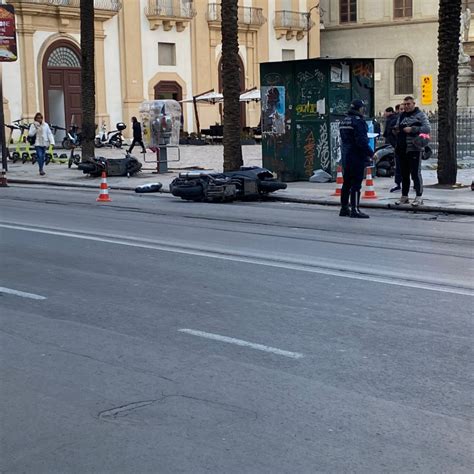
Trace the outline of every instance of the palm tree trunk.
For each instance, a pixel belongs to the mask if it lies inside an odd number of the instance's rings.
[[[457,108],[458,76],[458,66],[460,31],[461,0],[440,0],[439,9],[438,56],[439,65],[438,84],[438,138],[439,142],[438,153],[438,184],[451,185],[456,184],[457,168],[456,124]]]
[[[240,66],[238,54],[239,49],[238,40],[238,0],[222,0],[221,12],[222,24],[221,22],[222,42],[222,78],[224,102],[224,134],[223,138],[224,152],[224,171],[238,170],[243,163],[240,139],[240,103],[239,99],[240,95]]]
[[[94,157],[95,149],[94,145],[95,129],[95,72],[94,61],[95,57],[94,40],[94,0],[80,0],[81,40],[81,93],[82,115],[82,161],[87,161]]]

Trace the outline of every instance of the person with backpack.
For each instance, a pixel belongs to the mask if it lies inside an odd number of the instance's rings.
[[[400,168],[402,179],[402,194],[400,199],[395,203],[398,205],[409,204],[410,176],[413,181],[416,196],[411,205],[415,207],[422,205],[423,183],[421,172],[422,153],[426,144],[424,139],[420,141],[420,135],[423,137],[430,134],[431,127],[428,118],[425,113],[416,106],[413,96],[406,96],[403,103],[404,110],[400,115],[394,128],[394,132],[397,138],[396,149],[396,153],[399,158]]]
[[[133,140],[127,153],[131,153],[133,149],[136,144],[140,145],[142,148],[142,153],[146,153],[146,149],[144,144],[143,141],[141,125],[140,123],[134,115],[132,118],[132,120]]]
[[[48,124],[44,120],[43,115],[39,112],[37,112],[34,117],[34,122],[30,126],[27,139],[29,143],[35,146],[36,158],[39,168],[39,173],[42,177],[45,175],[44,168],[46,149],[51,145],[55,144],[54,136]]]

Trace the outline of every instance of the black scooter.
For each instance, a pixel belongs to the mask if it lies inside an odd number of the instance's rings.
[[[275,179],[270,171],[264,168],[256,167],[243,167],[238,171],[223,173],[214,173],[190,172],[180,173],[179,177],[174,179],[170,185],[170,190],[173,195],[182,199],[201,202],[227,202],[237,200],[254,200],[266,196],[271,193],[280,189],[286,189],[287,185]]]
[[[127,152],[124,158],[115,159],[100,157],[94,157],[91,161],[80,163],[78,165],[78,169],[83,171],[84,174],[89,174],[93,177],[100,177],[103,171],[107,172],[107,176],[125,176],[129,177],[141,171],[142,163]]]
[[[395,151],[392,145],[386,144],[376,148],[373,159],[375,167],[375,173],[377,177],[393,177],[395,174]]]

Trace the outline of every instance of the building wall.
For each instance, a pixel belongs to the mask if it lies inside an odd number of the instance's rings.
[[[141,102],[154,97],[154,86],[161,81],[176,81],[181,87],[185,99],[212,89],[219,91],[218,67],[221,57],[221,37],[220,24],[208,21],[208,4],[214,3],[220,4],[220,0],[194,0],[196,16],[179,27],[175,24],[165,29],[161,21],[153,21],[146,12],[148,0],[126,0],[118,13],[96,11],[96,85],[97,123],[106,122],[109,128],[119,121],[129,123],[131,116],[138,115]],[[19,49],[19,62],[4,65],[3,69],[6,116],[10,119],[22,118],[30,120],[36,111],[44,109],[45,103],[42,66],[45,52],[49,45],[59,39],[66,39],[80,45],[79,7],[51,7],[47,0],[22,1],[10,0],[16,6]],[[239,52],[244,68],[245,82],[243,90],[260,86],[259,63],[282,60],[282,50],[294,50],[296,60],[307,56],[307,37],[305,32],[290,31],[283,35],[274,28],[275,10],[288,10],[303,13],[317,4],[317,0],[239,0],[239,7],[261,8],[266,21],[263,25],[239,25]],[[198,105],[201,129],[221,121],[222,108],[217,105]],[[176,66],[165,66],[158,64],[158,42],[174,43],[176,47]],[[310,56],[319,56],[319,11],[313,9],[311,18],[316,24],[310,32]],[[248,126],[258,125],[260,118],[260,107],[258,103],[250,103],[245,106],[246,122]],[[192,104],[184,103],[184,130],[196,131],[194,108]]]
[[[432,110],[436,109],[437,72],[438,68],[437,53],[437,37],[438,31],[437,10],[438,0],[413,0],[413,17],[409,19],[393,19],[393,0],[358,0],[358,22],[349,24],[339,24],[339,0],[322,0],[321,4],[324,10],[323,20],[325,28],[321,33],[321,56],[331,56],[370,57],[375,59],[375,104],[377,112],[400,103],[405,95],[395,95],[394,64],[396,59],[403,54],[409,56],[413,60],[414,86],[413,94],[417,100],[421,95],[421,75],[433,75],[433,101],[431,105],[422,105],[424,109]]]

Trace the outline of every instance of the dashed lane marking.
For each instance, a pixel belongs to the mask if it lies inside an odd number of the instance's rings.
[[[2,287],[0,287],[0,293],[9,294],[16,296],[32,299],[37,300],[44,300],[47,298],[46,297],[39,295],[8,288]]]
[[[177,330],[180,332],[204,338],[218,341],[232,344],[274,354],[294,359],[299,359],[303,357],[302,353],[288,351],[260,344],[250,342],[243,340],[230,337],[202,331],[198,330],[188,329],[185,328]]]

